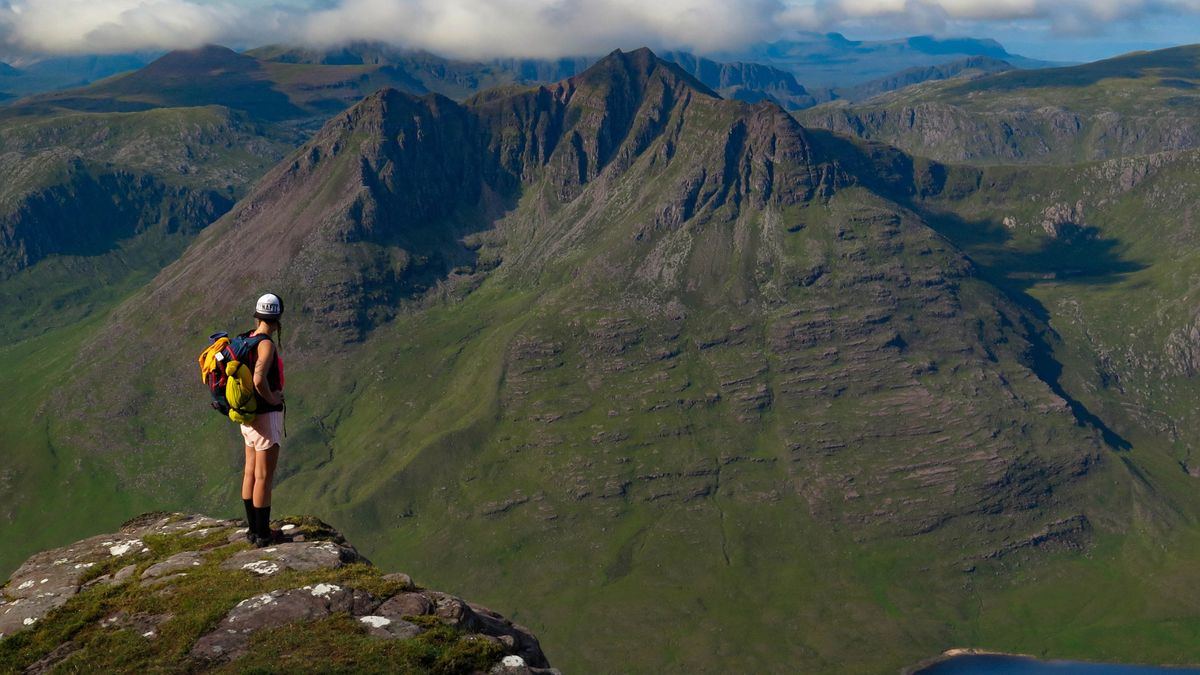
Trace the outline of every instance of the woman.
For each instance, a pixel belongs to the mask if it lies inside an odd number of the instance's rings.
[[[282,360],[271,337],[280,332],[280,320],[283,309],[282,301],[277,295],[268,293],[258,299],[254,316],[257,321],[256,329],[244,335],[253,343],[249,365],[253,371],[257,415],[250,425],[240,425],[245,444],[245,464],[242,488],[242,496],[247,516],[248,529],[247,538],[256,546],[261,547],[272,543],[275,537],[270,527],[271,493],[273,478],[279,455],[283,427],[284,405]]]

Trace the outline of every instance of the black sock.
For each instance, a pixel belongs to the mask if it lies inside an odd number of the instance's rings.
[[[256,513],[252,499],[243,499],[246,515],[246,520],[248,531],[254,532],[256,525]]]
[[[256,507],[257,515],[257,535],[263,538],[269,538],[270,534],[270,512],[271,508],[269,505],[264,507]]]

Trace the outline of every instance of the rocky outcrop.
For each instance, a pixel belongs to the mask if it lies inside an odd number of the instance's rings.
[[[61,644],[15,652],[35,672],[92,661],[106,634],[132,630],[146,642],[174,640],[183,630],[188,671],[203,671],[237,662],[260,632],[287,627],[290,634],[322,621],[349,620],[353,637],[362,640],[418,640],[435,630],[439,640],[461,642],[466,659],[452,672],[466,672],[490,666],[493,673],[554,673],[531,631],[488,609],[449,594],[420,588],[405,574],[382,575],[335,530],[313,517],[287,518],[276,522],[282,542],[262,549],[249,548],[239,522],[186,514],[146,514],[127,523],[116,533],[97,536],[31,557],[13,574],[0,595],[0,640],[25,632],[45,630],[47,634],[74,636]],[[223,585],[245,589],[231,595],[215,624],[198,623],[188,614],[203,595],[219,595]],[[93,621],[62,634],[60,626],[90,612]],[[156,614],[145,612],[146,598],[155,598]]]

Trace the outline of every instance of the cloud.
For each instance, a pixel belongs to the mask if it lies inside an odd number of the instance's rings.
[[[779,0],[657,0],[650,2],[640,0],[346,0],[335,7],[312,14],[304,22],[301,37],[312,43],[335,43],[350,37],[388,41],[456,56],[479,57],[493,55],[542,57],[605,52],[617,47],[683,47],[706,51],[737,47],[778,32],[778,15],[785,7]]]
[[[10,2],[0,10],[0,21],[7,29],[7,38],[16,47],[34,51],[57,52],[86,51],[105,52],[178,46],[194,46],[221,37],[243,17],[235,5],[203,5],[187,0],[51,0],[41,1]]]
[[[703,52],[733,49],[753,42],[778,38],[789,31],[854,29],[942,33],[950,30],[986,32],[990,23],[1038,23],[1064,33],[1102,32],[1107,26],[1170,14],[1200,14],[1200,0],[291,0],[0,0],[0,48],[30,53],[97,53],[193,47],[210,42],[246,46],[282,41],[322,45],[358,40],[375,40],[462,57],[515,56],[543,57],[598,53],[621,47],[685,48]]]
[[[810,2],[794,3],[790,12],[785,13],[786,24],[791,27],[815,30],[852,25],[880,27],[887,26],[895,30],[926,30],[939,33],[952,26],[972,25],[982,27],[995,22],[1035,22],[1048,26],[1059,33],[1102,33],[1116,24],[1136,23],[1146,18],[1165,15],[1200,15],[1200,0],[814,0]]]

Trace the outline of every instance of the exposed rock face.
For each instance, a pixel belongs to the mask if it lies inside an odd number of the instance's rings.
[[[1170,332],[1163,350],[1167,359],[1167,370],[1172,374],[1194,377],[1200,373],[1200,315],[1196,315],[1187,325]]]
[[[195,531],[220,525],[231,527],[230,523],[200,516],[172,521],[166,517],[149,522],[135,519],[117,533],[92,537],[66,547],[36,554],[27,560],[9,579],[0,598],[7,604],[0,606],[0,635],[8,635],[37,623],[52,610],[63,605],[83,588],[85,579],[94,582],[110,582],[111,576],[95,576],[93,568],[112,567],[114,562],[145,560],[150,551],[141,538],[147,534],[167,535],[185,531]],[[143,578],[157,577],[169,569],[183,568],[177,561],[168,566],[165,562]],[[130,576],[135,568],[121,565],[122,581]]]
[[[1041,226],[1044,232],[1052,238],[1058,238],[1065,233],[1064,226],[1078,226],[1083,223],[1084,213],[1084,206],[1082,201],[1078,201],[1075,205],[1063,204],[1055,204],[1043,210]]]
[[[230,580],[281,580],[285,588],[266,588],[235,603],[217,624],[195,638],[188,650],[191,670],[205,670],[245,656],[251,638],[260,631],[287,626],[302,631],[304,624],[340,616],[352,617],[361,634],[375,640],[412,640],[438,625],[451,627],[466,640],[486,640],[495,656],[494,673],[553,673],[536,638],[528,630],[487,609],[448,594],[417,588],[405,574],[359,577],[377,590],[368,591],[337,580],[313,581],[312,574],[332,573],[348,564],[370,565],[337,531],[312,518],[291,518],[277,521],[284,543],[261,549],[246,549],[239,521],[218,520],[199,515],[148,514],[128,522],[118,533],[94,537],[31,557],[9,580],[0,596],[0,639],[71,617],[53,612],[76,598],[117,586],[167,598],[180,597],[189,574],[228,574]],[[187,607],[172,607],[170,611],[153,615],[112,608],[96,624],[101,631],[133,630],[147,640],[155,640],[166,624],[186,615]],[[79,659],[89,659],[87,639],[77,639],[58,646],[27,667],[36,673]],[[308,574],[309,583],[286,588],[288,574]],[[160,552],[182,547],[186,549],[170,555]]]

